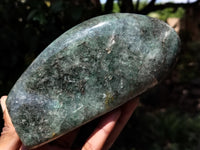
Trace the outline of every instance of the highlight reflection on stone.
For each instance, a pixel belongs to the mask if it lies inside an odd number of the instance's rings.
[[[32,148],[45,143],[60,136],[113,109],[144,92],[149,88],[154,87],[173,65],[179,50],[180,41],[175,31],[165,23],[158,20],[141,15],[131,14],[111,14],[94,18],[84,22],[67,31],[52,43],[40,54],[19,79],[10,92],[7,100],[7,104],[10,116],[18,134],[24,145]]]

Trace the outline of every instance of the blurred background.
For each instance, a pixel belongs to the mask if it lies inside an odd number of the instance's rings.
[[[182,43],[182,51],[178,62],[175,68],[162,83],[147,93],[141,96],[141,104],[132,117],[112,148],[114,150],[200,150],[200,0],[174,0],[169,1],[165,0],[108,0],[0,0],[0,80],[0,95],[7,95],[14,84],[23,72],[40,52],[62,33],[79,23],[90,18],[101,15],[110,13],[125,12],[143,14],[163,20],[173,27],[180,36]],[[0,130],[3,125],[3,121],[1,118],[0,125]]]

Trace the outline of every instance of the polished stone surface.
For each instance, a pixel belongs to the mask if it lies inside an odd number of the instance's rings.
[[[115,108],[156,85],[167,73],[173,65],[179,52],[180,39],[173,29],[163,22],[146,16],[133,14],[112,14],[94,18],[80,24],[66,32],[52,43],[42,52],[22,75],[14,86],[9,94],[7,101],[8,110],[15,128],[23,143],[29,147],[34,147],[40,145],[58,137],[63,134],[68,132]]]

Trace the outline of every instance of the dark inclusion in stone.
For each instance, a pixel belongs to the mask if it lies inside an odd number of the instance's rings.
[[[118,14],[113,14],[97,17],[84,22],[78,25],[66,32],[49,45],[35,60],[22,75],[14,86],[9,94],[7,101],[8,110],[16,130],[20,138],[25,146],[32,148],[50,141],[86,123],[99,116],[108,112],[156,85],[160,80],[167,73],[174,63],[179,52],[180,39],[173,29],[163,22],[146,16],[133,14]]]

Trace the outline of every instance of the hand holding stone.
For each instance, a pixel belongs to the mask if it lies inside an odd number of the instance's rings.
[[[1,103],[2,110],[3,112],[4,124],[4,128],[2,130],[0,140],[0,150],[18,150],[20,147],[21,143],[19,138],[16,132],[15,133],[15,128],[13,126],[7,110],[5,102],[6,102],[6,100],[7,96],[3,96],[0,101]]]
[[[101,121],[95,130],[92,134],[88,139],[82,148],[83,150],[94,149],[98,150],[101,149],[109,149],[110,147],[116,139],[123,128],[132,114],[138,104],[138,99],[135,99],[120,107],[115,110],[104,116],[103,117]],[[0,149],[7,150],[26,150],[26,149],[22,144],[17,134],[16,133],[11,121],[8,113],[7,110],[5,102],[7,97],[5,96],[1,98],[1,105],[3,112],[4,116],[5,126],[2,133],[1,132],[0,143]],[[71,149],[72,144],[78,133],[78,129],[74,131],[73,131],[54,141],[39,148],[35,149],[36,150],[47,150],[45,149],[54,150],[62,150]]]
[[[63,34],[49,45],[34,61],[21,76],[13,87],[9,94],[6,102],[9,114],[13,124],[21,140],[27,147],[34,148],[51,141],[79,127],[96,118],[109,112],[153,87],[167,74],[174,64],[180,51],[180,40],[176,32],[167,24],[159,20],[147,16],[132,14],[123,14],[117,13],[96,17],[82,23],[74,27]]]

